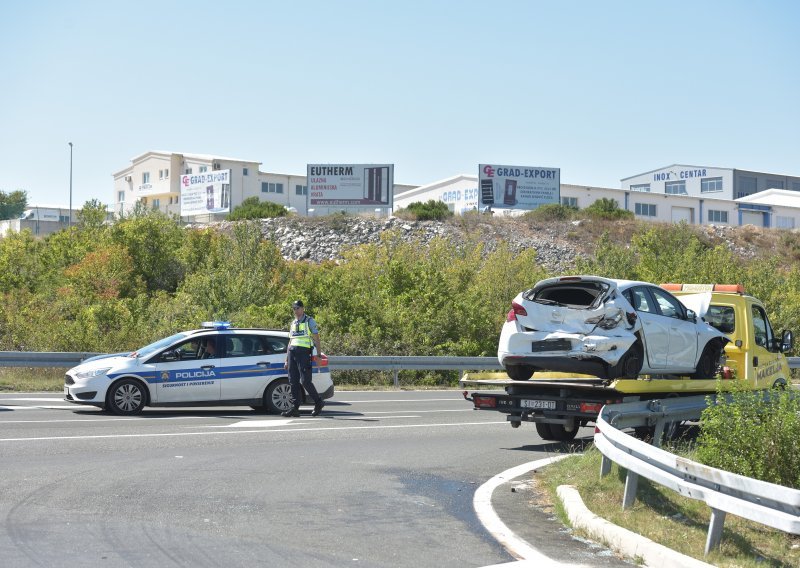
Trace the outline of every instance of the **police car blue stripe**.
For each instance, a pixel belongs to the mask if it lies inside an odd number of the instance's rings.
[[[168,371],[141,373],[128,373],[128,372],[109,374],[108,377],[113,380],[121,376],[132,376],[140,378],[151,384],[167,383],[178,380],[183,381],[192,381],[213,379],[218,380],[249,378],[258,378],[278,376],[288,374],[281,363],[274,363],[266,367],[254,365],[227,366],[209,370],[194,368],[172,369]],[[328,372],[328,367],[320,368],[315,362],[312,366],[312,374]]]

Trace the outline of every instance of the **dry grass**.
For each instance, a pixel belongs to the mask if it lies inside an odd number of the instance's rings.
[[[554,490],[558,485],[567,484],[576,486],[589,509],[613,523],[643,535],[652,540],[682,553],[722,567],[761,568],[766,566],[785,567],[800,567],[800,538],[730,515],[726,518],[721,548],[707,558],[703,556],[711,510],[704,503],[683,497],[640,477],[636,503],[625,511],[621,508],[626,472],[616,465],[612,467],[611,473],[603,478],[599,477],[601,454],[592,447],[584,455],[560,461],[538,472],[535,480],[546,487],[550,500],[559,503]],[[566,517],[558,503],[556,509],[566,523]]]
[[[59,392],[63,391],[65,369],[55,368],[0,368],[0,392]]]

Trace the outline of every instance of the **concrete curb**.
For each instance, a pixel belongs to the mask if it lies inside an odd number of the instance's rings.
[[[713,568],[712,565],[680,553],[657,543],[643,536],[613,524],[591,512],[585,505],[575,486],[563,485],[557,488],[557,492],[567,515],[573,526],[587,532],[592,538],[633,559],[641,559],[649,568]]]

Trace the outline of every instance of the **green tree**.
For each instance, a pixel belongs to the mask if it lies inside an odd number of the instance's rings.
[[[86,202],[82,208],[77,214],[78,224],[79,228],[94,230],[98,229],[104,225],[108,216],[107,206],[103,204],[96,198]]]
[[[591,205],[583,210],[587,214],[595,218],[607,220],[624,219],[631,219],[635,216],[632,212],[620,208],[616,200],[609,198],[601,198],[592,203]]]
[[[257,195],[246,199],[227,216],[227,219],[231,221],[238,220],[249,220],[278,217],[282,217],[288,215],[288,210],[282,205],[268,201],[261,201]]]
[[[13,219],[19,218],[27,206],[27,191],[18,190],[6,193],[0,189],[0,220]]]

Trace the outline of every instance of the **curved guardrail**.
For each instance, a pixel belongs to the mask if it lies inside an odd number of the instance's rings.
[[[612,461],[625,468],[627,472],[622,506],[627,509],[635,500],[639,475],[690,498],[703,501],[712,509],[705,549],[706,555],[720,544],[726,512],[793,534],[800,534],[800,491],[735,474],[707,466],[672,454],[620,431],[621,427],[656,424],[656,439],[660,438],[660,432],[668,421],[699,418],[707,403],[707,398],[700,396],[610,405],[603,407],[596,423],[595,445],[604,456],[601,466],[601,476],[609,473]]]

